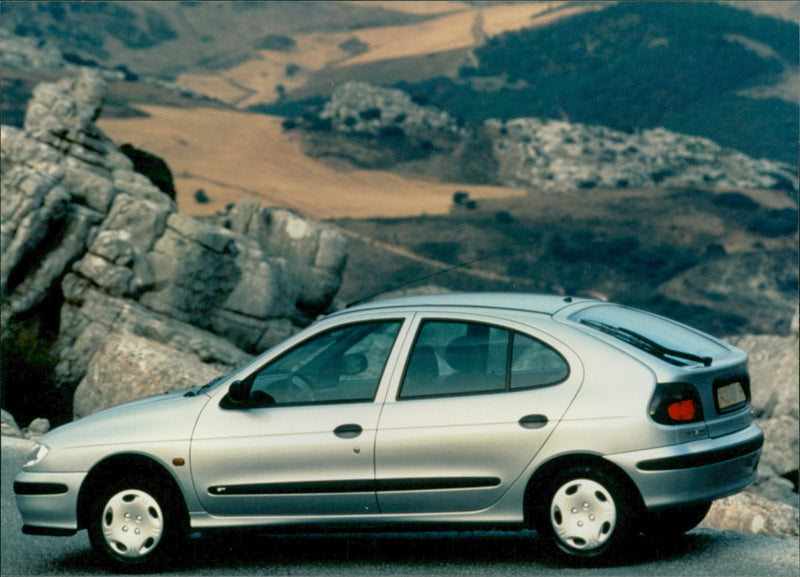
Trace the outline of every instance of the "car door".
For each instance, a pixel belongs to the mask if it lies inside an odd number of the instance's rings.
[[[380,421],[376,441],[376,481],[381,512],[386,514],[473,511],[487,508],[497,501],[529,464],[551,433],[579,389],[582,379],[580,363],[569,349],[530,329],[498,324],[494,320],[478,321],[452,316],[418,317],[413,328],[416,334],[404,355],[409,359],[397,380],[394,398],[387,399]]]
[[[349,324],[321,331],[251,372],[239,386],[246,387],[246,401],[234,402],[230,394],[210,402],[200,416],[193,436],[191,454],[192,473],[198,498],[209,513],[216,516],[311,515],[358,514],[377,512],[374,485],[374,438],[381,405],[376,398],[385,370],[392,357],[396,339],[403,323],[401,318]]]

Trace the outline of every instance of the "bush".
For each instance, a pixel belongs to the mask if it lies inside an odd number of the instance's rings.
[[[206,204],[210,202],[210,200],[203,189],[198,189],[194,194],[195,201],[199,204]]]
[[[377,107],[373,107],[359,112],[359,116],[364,120],[381,119],[382,115],[381,109]]]
[[[716,194],[712,199],[714,205],[726,208],[738,210],[755,210],[759,207],[758,203],[748,196],[744,194],[733,192]]]
[[[747,224],[747,231],[764,236],[768,238],[775,238],[795,234],[798,230],[798,211],[793,209],[785,208],[787,209],[771,209],[755,215]]]
[[[274,34],[263,37],[260,41],[255,43],[255,48],[281,52],[291,52],[296,47],[296,43],[294,39],[289,36]]]
[[[339,44],[339,48],[350,55],[355,56],[365,53],[369,50],[369,45],[363,42],[356,37],[352,37]]]
[[[55,425],[71,420],[71,395],[67,395],[65,390],[59,390],[53,376],[57,360],[53,345],[53,338],[40,328],[40,323],[35,320],[11,321],[3,334],[2,343],[2,407],[13,415],[19,424],[24,427],[33,419],[39,417],[47,418]]]
[[[498,223],[503,224],[508,224],[513,222],[513,218],[510,212],[506,211],[498,211],[495,215],[495,219]]]
[[[120,151],[132,160],[134,166],[134,170],[145,176],[158,188],[175,201],[176,195],[172,174],[166,162],[159,157],[150,153],[136,148],[130,144],[124,144],[120,147]]]
[[[453,197],[453,203],[457,205],[462,205],[469,197],[469,192],[459,190],[454,192]]]

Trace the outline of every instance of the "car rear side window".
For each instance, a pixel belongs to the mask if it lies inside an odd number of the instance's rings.
[[[570,372],[565,360],[551,347],[527,335],[500,327],[483,324],[447,321],[426,321],[421,326],[406,368],[399,395],[399,399],[406,399],[501,392],[552,385],[565,380]]]

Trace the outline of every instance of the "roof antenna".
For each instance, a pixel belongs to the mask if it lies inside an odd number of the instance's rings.
[[[347,304],[344,308],[349,308],[371,300],[383,294],[394,291],[399,289],[436,276],[456,270],[486,259],[494,255],[487,255],[465,262],[447,268],[403,283],[362,298]]]

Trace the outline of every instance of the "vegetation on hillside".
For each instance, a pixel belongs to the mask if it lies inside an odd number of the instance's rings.
[[[339,220],[337,224],[372,241],[366,242],[351,241],[350,263],[339,295],[345,301],[357,300],[367,294],[380,293],[455,265],[481,259],[477,264],[425,280],[453,290],[507,290],[592,295],[664,314],[720,336],[745,332],[786,332],[796,301],[798,287],[796,234],[798,210],[767,207],[740,192],[720,193],[690,188],[682,190],[640,192],[597,191],[568,193],[563,196],[482,201],[468,211],[455,200],[451,215],[393,219]],[[375,250],[375,241],[401,246],[427,260],[417,260]],[[712,267],[715,276],[707,279],[706,286],[719,285],[714,290],[696,289],[692,284],[702,267]],[[690,284],[680,290],[680,299],[665,287],[686,277]],[[431,260],[444,264],[439,268],[430,265]]]
[[[704,136],[758,158],[767,157],[795,164],[798,152],[798,104],[769,99],[753,101],[738,94],[746,88],[775,83],[786,67],[798,65],[798,24],[753,14],[716,3],[702,2],[665,3],[657,2],[620,3],[600,12],[588,12],[547,26],[507,33],[493,38],[475,52],[477,65],[462,67],[458,80],[443,77],[414,84],[397,84],[417,98],[469,120],[534,116],[605,125],[622,131],[663,126],[674,131]]]

